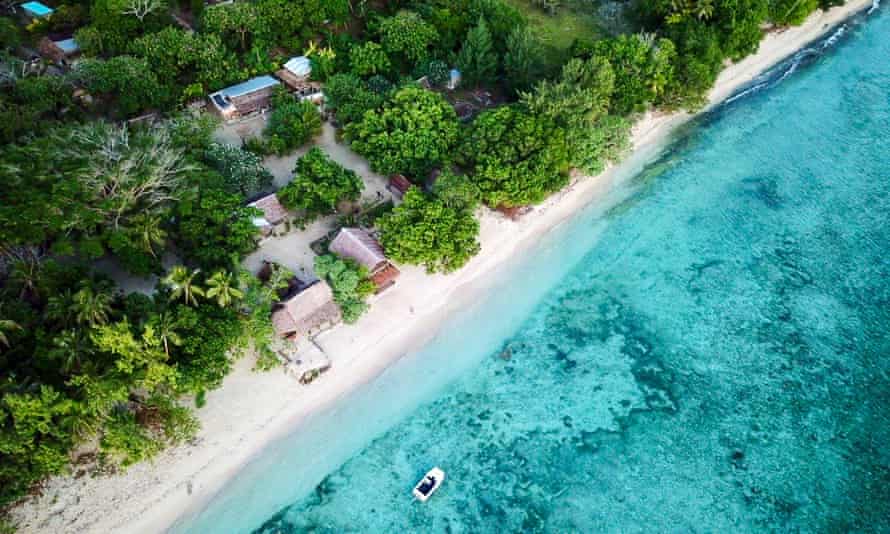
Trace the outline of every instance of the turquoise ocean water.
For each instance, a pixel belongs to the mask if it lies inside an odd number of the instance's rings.
[[[683,132],[665,155],[614,193],[608,211],[593,207],[548,236],[529,256],[521,258],[490,296],[450,322],[427,348],[405,357],[381,377],[269,448],[197,515],[183,520],[174,531],[201,533],[238,532],[890,532],[890,104],[890,14],[884,8],[828,44],[817,44],[777,70],[756,90],[716,110]],[[411,486],[434,464],[447,471],[446,483],[425,505],[412,501]]]

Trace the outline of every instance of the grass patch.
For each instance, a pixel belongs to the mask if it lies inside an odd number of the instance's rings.
[[[506,0],[506,2],[519,10],[525,15],[534,34],[538,39],[555,53],[561,53],[565,51],[571,46],[575,39],[580,37],[591,39],[602,37],[603,33],[596,15],[591,11],[587,12],[565,5],[561,6],[555,15],[550,15],[532,5],[529,0]]]

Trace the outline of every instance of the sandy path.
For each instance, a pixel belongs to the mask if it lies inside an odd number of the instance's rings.
[[[516,253],[533,245],[540,237],[609,190],[614,181],[638,169],[659,151],[672,129],[689,119],[689,114],[648,114],[633,128],[635,153],[622,164],[556,195],[516,224],[485,211],[481,219],[482,252],[460,271],[449,276],[424,274],[421,269],[405,268],[397,286],[375,301],[370,312],[356,325],[340,327],[323,335],[318,341],[334,362],[333,369],[310,387],[302,387],[279,371],[261,374],[250,372],[250,361],[242,360],[220,389],[209,394],[207,405],[198,412],[203,425],[196,444],[165,451],[154,463],[134,466],[126,474],[101,478],[57,477],[49,481],[42,496],[30,499],[12,513],[23,532],[161,532],[179,517],[203,504],[269,442],[292,429],[301,419],[369,380],[402,355],[422,345],[453,310],[470,301],[478,299],[497,272]],[[721,101],[764,71],[853,14],[870,6],[872,0],[853,0],[826,13],[815,13],[802,26],[766,36],[758,53],[724,70],[710,96],[712,104]]]

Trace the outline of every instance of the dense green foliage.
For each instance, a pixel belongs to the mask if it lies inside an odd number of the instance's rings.
[[[320,216],[334,212],[338,204],[345,201],[354,201],[358,199],[364,186],[360,177],[350,170],[346,169],[330,159],[324,152],[317,148],[312,148],[296,162],[293,180],[277,193],[280,201],[286,208],[303,210],[307,219],[311,221]]]
[[[273,98],[273,110],[270,116],[268,125],[264,133],[267,138],[267,147],[270,152],[283,155],[303,145],[321,132],[322,123],[318,108],[308,100],[300,101],[283,90],[278,90]]]
[[[429,47],[438,39],[438,33],[435,28],[415,12],[407,11],[399,11],[396,15],[386,18],[380,23],[378,31],[383,49],[392,57],[397,59],[405,66],[413,65],[426,58],[429,52]]]
[[[418,188],[411,188],[405,195],[402,203],[377,221],[381,232],[381,242],[390,258],[402,263],[424,265],[429,272],[449,272],[458,269],[480,250],[480,246],[477,240],[479,225],[471,209],[465,206],[449,204],[437,196],[426,196]]]
[[[261,216],[262,212],[257,209],[244,206],[242,196],[213,188],[205,188],[194,198],[186,199],[178,204],[175,215],[176,223],[177,245],[184,256],[203,268],[210,269],[221,267],[228,268],[242,257],[256,249],[257,229],[252,222],[252,218]]]
[[[568,181],[569,160],[564,129],[560,127],[550,118],[544,115],[533,115],[516,106],[505,106],[484,113],[476,118],[465,138],[460,151],[463,162],[472,167],[473,175],[484,202],[493,207],[501,206],[512,207],[540,202],[546,195],[563,187]]]
[[[220,37],[215,34],[197,34],[173,27],[167,27],[160,31],[142,36],[134,41],[129,48],[132,54],[145,60],[164,88],[172,96],[187,100],[202,97],[210,91],[220,89],[227,83],[235,81],[238,64],[237,57],[223,46]]]
[[[650,36],[638,35],[622,35],[616,38],[600,40],[593,46],[593,55],[601,57],[610,63],[614,77],[614,86],[611,96],[611,111],[618,114],[644,111],[649,107],[660,100],[668,85],[673,79],[673,63],[675,59],[675,49],[673,43],[667,39],[656,40]]]
[[[16,141],[25,134],[42,134],[54,127],[62,120],[75,120],[82,115],[74,105],[72,94],[73,88],[67,80],[59,77],[26,77],[17,81],[6,94],[0,95],[0,142],[5,143]]]
[[[346,323],[354,323],[368,308],[366,298],[374,293],[376,287],[368,278],[367,269],[351,260],[339,258],[331,253],[315,257],[314,269],[317,275],[328,282],[332,289],[335,301],[340,308],[343,319]]]
[[[366,112],[361,121],[348,125],[343,133],[354,150],[368,159],[375,171],[385,174],[403,173],[421,181],[433,168],[443,165],[448,161],[458,136],[457,118],[452,107],[438,94],[411,86],[398,90],[383,106],[381,110]]]
[[[204,157],[209,166],[219,172],[223,179],[225,188],[228,192],[242,195],[244,197],[251,197],[267,189],[272,185],[273,177],[263,165],[260,157],[255,154],[230,145],[211,143],[205,152]]]
[[[258,231],[251,219],[260,213],[245,206],[246,198],[270,187],[271,177],[256,154],[210,142],[214,121],[169,114],[229,84],[276,71],[290,55],[309,55],[315,80],[324,81],[327,107],[335,112],[345,140],[381,174],[401,173],[424,185],[434,169],[442,170],[429,195],[414,187],[394,209],[376,219],[383,244],[391,258],[435,271],[457,270],[478,252],[476,208],[534,204],[565,185],[572,167],[594,174],[625,151],[632,118],[653,107],[695,109],[702,106],[723,65],[756,51],[766,23],[793,25],[838,0],[641,0],[632,4],[631,33],[601,38],[594,24],[562,28],[575,16],[597,22],[600,8],[588,2],[537,1],[555,31],[540,33],[516,7],[527,3],[498,0],[405,0],[377,3],[342,0],[260,0],[205,7],[203,1],[59,0],[54,14],[26,26],[0,16],[3,83],[0,92],[0,383],[0,506],[18,498],[45,476],[64,471],[77,447],[89,444],[102,465],[124,467],[155,455],[163,446],[189,440],[198,424],[179,398],[219,387],[239,350],[252,343],[264,357],[259,367],[276,360],[264,346],[272,332],[268,317],[282,278],[265,286],[238,266],[257,245]],[[358,200],[362,181],[315,149],[297,162],[294,181],[279,192],[282,202],[312,217],[332,213],[340,202]],[[321,132],[321,118],[315,106],[280,91],[275,97],[260,152],[286,155]],[[332,256],[321,256],[315,272],[330,283],[347,322],[360,316],[372,287],[363,269]],[[85,58],[67,72],[26,69],[24,52],[42,39],[74,33]],[[111,280],[95,273],[108,265],[136,276],[155,275],[162,280],[154,295],[123,294]],[[106,121],[134,118],[153,110],[161,121],[133,128]],[[463,86],[452,92],[444,89],[452,66],[462,70]],[[461,126],[451,104],[470,101],[475,107]],[[174,23],[173,14],[194,21],[194,33]],[[173,255],[185,263],[166,271],[162,259]],[[491,105],[469,89],[487,89],[494,97]],[[425,76],[433,92],[414,86],[410,81]]]
[[[77,253],[86,258],[96,258],[107,252],[113,236],[144,228],[150,219],[159,220],[166,215],[173,200],[191,186],[187,178],[196,169],[179,149],[173,147],[167,130],[135,131],[101,122],[59,129],[21,145],[9,145],[0,152],[0,176],[0,193],[11,202],[0,204],[0,240],[7,246],[49,243],[49,247],[58,254]],[[157,239],[144,239],[146,254],[154,255],[154,250],[149,244]]]
[[[492,37],[484,18],[480,18],[477,25],[470,30],[457,58],[457,64],[462,73],[464,80],[471,85],[479,85],[492,82],[498,69],[498,57],[494,51]]]
[[[382,95],[368,88],[367,84],[358,77],[351,74],[336,74],[330,78],[326,84],[325,89],[327,104],[330,108],[335,110],[337,118],[344,124],[359,120],[364,116],[365,112],[378,109],[383,103],[385,99]]]
[[[593,174],[602,169],[605,162],[617,158],[627,143],[629,123],[623,119],[608,114],[615,85],[615,75],[610,63],[598,55],[585,60],[575,58],[565,64],[558,80],[540,82],[533,92],[523,93],[521,101],[533,114],[548,117],[565,131],[569,165]]]
[[[121,116],[131,116],[142,110],[153,108],[168,103],[171,96],[167,88],[161,85],[156,74],[151,70],[148,63],[144,59],[128,56],[118,56],[107,60],[85,59],[77,65],[78,75],[90,92],[111,101]]]
[[[503,60],[505,82],[510,90],[517,92],[526,91],[531,88],[543,67],[544,59],[540,51],[540,44],[536,42],[530,30],[526,27],[520,27],[510,32],[506,42],[506,50]]]
[[[367,42],[365,44],[353,47],[350,52],[350,64],[352,72],[358,76],[369,76],[377,74],[386,74],[391,68],[391,63],[386,53],[378,43],[372,42]]]

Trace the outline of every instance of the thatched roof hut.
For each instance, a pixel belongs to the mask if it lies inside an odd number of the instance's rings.
[[[253,220],[254,225],[259,228],[264,236],[271,234],[276,226],[285,220],[288,215],[288,211],[280,202],[276,194],[272,193],[247,204],[248,207],[253,207],[259,209],[263,213],[262,217],[258,217]]]
[[[333,299],[333,294],[329,285],[323,281],[318,281],[280,303],[272,313],[272,322],[276,333],[282,337],[291,338],[302,336],[313,336],[341,321],[341,311]]]
[[[382,247],[378,241],[367,232],[359,228],[342,228],[329,246],[329,250],[341,257],[351,259],[365,267],[370,271],[375,270],[387,261]]]
[[[353,260],[368,269],[370,279],[375,283],[378,293],[393,285],[400,272],[386,257],[380,243],[368,232],[360,228],[342,228],[337,235],[329,245],[329,250],[341,257]]]

